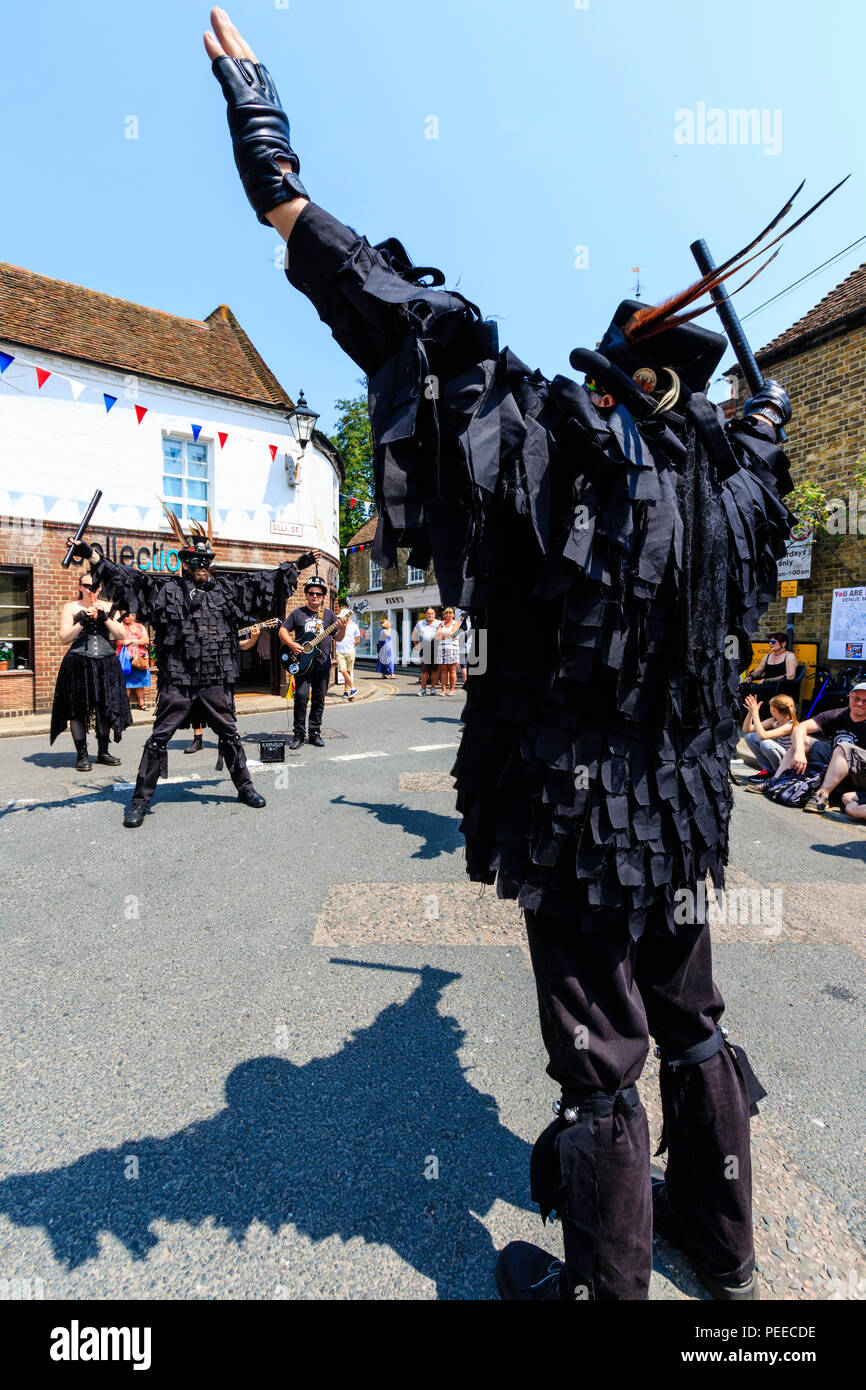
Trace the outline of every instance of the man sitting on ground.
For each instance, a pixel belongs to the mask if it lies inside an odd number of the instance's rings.
[[[866,819],[866,700],[866,683],[859,683],[853,687],[849,695],[849,707],[823,712],[796,725],[792,732],[792,746],[783,757],[773,782],[790,768],[801,774],[805,773],[808,763],[821,765],[826,757],[826,770],[821,785],[802,809],[822,815],[828,808],[830,795],[849,777],[853,788],[845,790],[842,800],[846,814],[855,819]],[[810,734],[817,736],[807,755],[806,741]]]

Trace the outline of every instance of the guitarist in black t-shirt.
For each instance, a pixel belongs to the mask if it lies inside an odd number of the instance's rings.
[[[328,636],[320,644],[320,654],[305,673],[296,677],[294,705],[294,733],[289,745],[290,750],[298,750],[307,739],[312,746],[323,747],[324,741],[321,736],[321,726],[327,690],[330,679],[332,640],[341,641],[344,636],[350,615],[348,613],[341,619],[331,610],[323,606],[326,592],[325,583],[315,576],[304,585],[305,604],[295,609],[287,616],[279,630],[280,641],[298,656],[303,652],[303,644],[336,623],[334,637]],[[307,711],[309,701],[309,732],[307,732]]]

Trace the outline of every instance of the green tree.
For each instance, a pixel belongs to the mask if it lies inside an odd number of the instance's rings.
[[[373,449],[366,395],[360,395],[353,399],[338,399],[335,406],[340,413],[335,431],[329,438],[341,454],[346,469],[339,509],[341,558],[339,592],[342,600],[348,588],[348,558],[343,549],[349,540],[374,513]]]

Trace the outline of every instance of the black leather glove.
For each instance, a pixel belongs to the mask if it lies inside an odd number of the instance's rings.
[[[74,619],[85,631],[96,625],[95,624],[96,620],[92,619],[88,613],[83,609],[79,609],[76,613]]]
[[[743,413],[746,418],[756,415],[762,415],[778,428],[786,425],[792,417],[792,409],[790,399],[783,386],[775,380],[767,379],[758,393],[746,401]]]
[[[263,64],[222,56],[213,60],[212,69],[220,84],[227,102],[227,114],[235,161],[247,196],[261,223],[268,225],[266,215],[281,203],[309,195],[297,175],[301,164],[290,143],[290,126],[269,73]],[[293,172],[283,174],[277,162],[278,155],[289,161]]]

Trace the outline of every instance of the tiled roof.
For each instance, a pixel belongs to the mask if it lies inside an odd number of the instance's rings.
[[[375,515],[369,519],[351,539],[346,542],[346,546],[355,546],[372,542],[375,538],[378,521],[378,517]]]
[[[34,348],[118,370],[266,406],[292,409],[290,398],[264,362],[227,305],[220,305],[203,322],[177,316],[0,262],[0,338],[23,349]]]
[[[866,315],[866,263],[863,263],[825,296],[812,310],[760,350],[758,357],[771,353],[777,355],[781,349],[788,347],[806,335],[833,328],[843,331],[849,319],[858,314]]]

